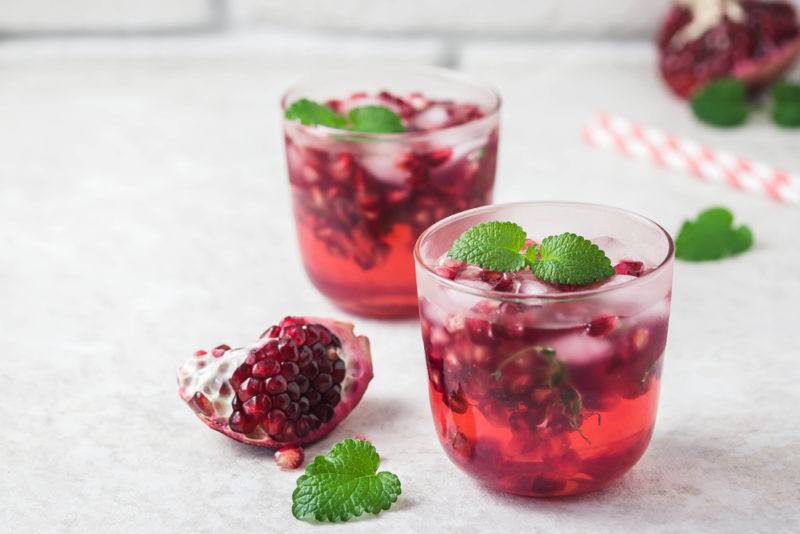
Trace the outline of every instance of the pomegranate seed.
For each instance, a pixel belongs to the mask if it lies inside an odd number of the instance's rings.
[[[212,352],[212,356],[216,358],[218,358],[222,356],[225,352],[231,349],[231,347],[225,344],[221,344],[213,349]]]
[[[233,412],[229,419],[229,425],[232,430],[245,434],[250,434],[256,429],[256,422],[248,418],[239,410]]]
[[[268,394],[273,395],[279,394],[285,392],[287,389],[288,383],[286,379],[281,375],[277,375],[270,378],[265,381],[265,390]]]
[[[207,354],[208,353],[204,350],[198,350],[195,352],[195,356],[197,357],[201,357]]]
[[[274,457],[276,464],[283,469],[295,469],[300,467],[304,461],[304,451],[302,447],[294,445],[280,448],[279,450],[275,452]]]
[[[261,394],[251,398],[243,404],[243,410],[246,415],[251,418],[263,418],[269,411],[271,407],[271,403],[270,399],[267,395]]]
[[[644,266],[643,262],[639,261],[623,260],[614,266],[614,270],[617,274],[626,275],[636,276],[640,276],[643,270]]]
[[[270,338],[275,338],[279,336],[281,330],[279,326],[273,325],[263,332],[259,339]]]
[[[275,436],[281,433],[285,429],[286,423],[286,415],[281,411],[273,410],[268,413],[266,420],[266,430],[268,434]],[[265,423],[262,420],[262,425]]]
[[[204,414],[209,417],[214,414],[214,409],[212,404],[207,397],[200,392],[196,392],[189,402],[190,406],[195,412]]]
[[[589,322],[586,326],[586,331],[589,336],[596,337],[606,336],[613,331],[617,323],[617,317],[613,316],[606,316]]]
[[[252,368],[252,376],[258,378],[265,378],[273,376],[280,372],[281,367],[275,359],[266,359],[256,363]]]

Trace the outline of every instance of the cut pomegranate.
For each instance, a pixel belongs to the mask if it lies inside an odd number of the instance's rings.
[[[662,24],[658,37],[661,75],[672,90],[683,98],[691,96],[697,89],[714,80],[731,76],[741,80],[754,90],[777,80],[790,68],[800,52],[800,28],[794,6],[786,0],[680,0],[671,9]]]
[[[203,422],[213,429],[244,443],[276,448],[313,442],[328,434],[358,404],[373,375],[368,338],[354,335],[352,324],[327,319],[287,317],[279,325],[269,328],[256,344],[247,348],[226,349],[217,357],[214,353],[194,356],[178,370],[179,393]]]

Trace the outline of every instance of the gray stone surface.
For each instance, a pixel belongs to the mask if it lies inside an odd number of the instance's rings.
[[[269,452],[236,444],[202,426],[176,396],[173,370],[198,347],[244,343],[286,313],[344,316],[317,294],[302,272],[294,239],[276,103],[282,88],[323,59],[249,50],[240,54],[142,50],[117,54],[25,50],[0,46],[0,310],[4,429],[0,437],[0,532],[188,532],[313,531],[311,526],[292,520],[288,504],[297,474],[278,471]],[[797,168],[797,133],[778,131],[761,119],[744,129],[722,133],[697,127],[683,105],[668,97],[654,76],[648,47],[478,47],[465,54],[466,69],[497,84],[505,99],[497,200],[566,199],[608,203],[640,211],[675,231],[682,219],[710,204],[726,204],[755,231],[757,247],[739,258],[707,265],[678,264],[658,424],[648,453],[629,474],[604,491],[572,499],[530,500],[489,492],[458,471],[440,450],[430,421],[422,350],[417,323],[357,320],[357,331],[372,338],[376,377],[360,406],[329,437],[307,451],[312,456],[353,433],[367,433],[403,484],[403,496],[390,512],[325,531],[398,532],[797,532],[800,470],[800,427],[796,331],[800,281],[797,235],[800,210],[703,183],[581,145],[577,131],[595,110],[611,111],[776,164]]]

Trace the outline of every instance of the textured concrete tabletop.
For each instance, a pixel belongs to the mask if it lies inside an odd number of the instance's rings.
[[[186,44],[110,49],[54,42],[46,46],[0,46],[0,339],[4,429],[0,433],[0,532],[274,532],[278,531],[423,532],[797,532],[800,527],[800,372],[797,336],[800,295],[800,210],[722,188],[583,146],[577,132],[594,111],[614,112],[751,157],[798,171],[800,134],[778,131],[760,117],[743,129],[722,133],[697,126],[684,106],[667,96],[654,76],[650,47],[590,45],[525,47],[474,46],[462,56],[464,69],[497,85],[505,100],[496,200],[565,199],[613,204],[646,214],[670,229],[708,204],[725,204],[753,228],[757,246],[739,258],[706,265],[676,265],[672,317],[657,428],[647,454],[627,476],[600,492],[569,499],[535,500],[500,495],[476,484],[448,461],[435,439],[427,401],[425,367],[417,323],[357,320],[357,331],[371,337],[376,377],[361,404],[330,436],[307,450],[310,456],[355,433],[368,434],[383,457],[383,466],[401,477],[404,492],[392,511],[339,526],[314,527],[291,518],[290,497],[298,472],[280,472],[268,451],[237,444],[202,426],[176,395],[174,369],[198,347],[244,343],[287,313],[343,316],[306,281],[295,245],[276,103],[282,89],[318,61],[311,52],[298,56],[249,44]],[[398,61],[436,61],[440,51],[415,43]],[[359,54],[361,45],[350,42],[348,53]]]

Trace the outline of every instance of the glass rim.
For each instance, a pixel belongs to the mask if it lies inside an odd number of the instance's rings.
[[[291,94],[300,88],[314,80],[315,76],[308,76],[290,85],[282,95],[280,99],[281,119],[284,125],[291,125],[299,130],[315,136],[324,137],[338,136],[342,141],[363,141],[396,142],[410,139],[414,140],[427,137],[445,132],[466,132],[483,129],[498,117],[502,106],[502,99],[498,91],[491,85],[473,78],[459,71],[447,68],[425,65],[427,66],[385,66],[374,69],[397,73],[421,74],[443,78],[461,85],[469,85],[485,91],[493,99],[492,104],[483,117],[461,124],[430,130],[394,133],[353,132],[336,128],[321,125],[309,126],[285,118],[285,112],[288,106],[288,100]],[[348,69],[344,67],[336,70],[344,72]]]
[[[493,204],[470,209],[449,216],[435,223],[422,232],[414,246],[414,256],[415,264],[423,268],[426,276],[432,276],[436,282],[453,290],[481,297],[504,301],[525,301],[536,300],[552,302],[581,300],[640,285],[660,272],[673,261],[675,249],[673,238],[666,229],[654,221],[635,212],[621,208],[595,203],[564,201],[521,201],[498,204]],[[596,288],[547,293],[511,294],[501,291],[480,289],[468,286],[438,275],[432,266],[427,264],[421,256],[421,245],[431,234],[453,222],[470,216],[503,208],[518,206],[535,207],[539,206],[574,207],[595,210],[616,212],[654,227],[659,230],[667,242],[668,248],[664,257],[656,267],[644,274],[632,280],[608,287],[601,286]]]

